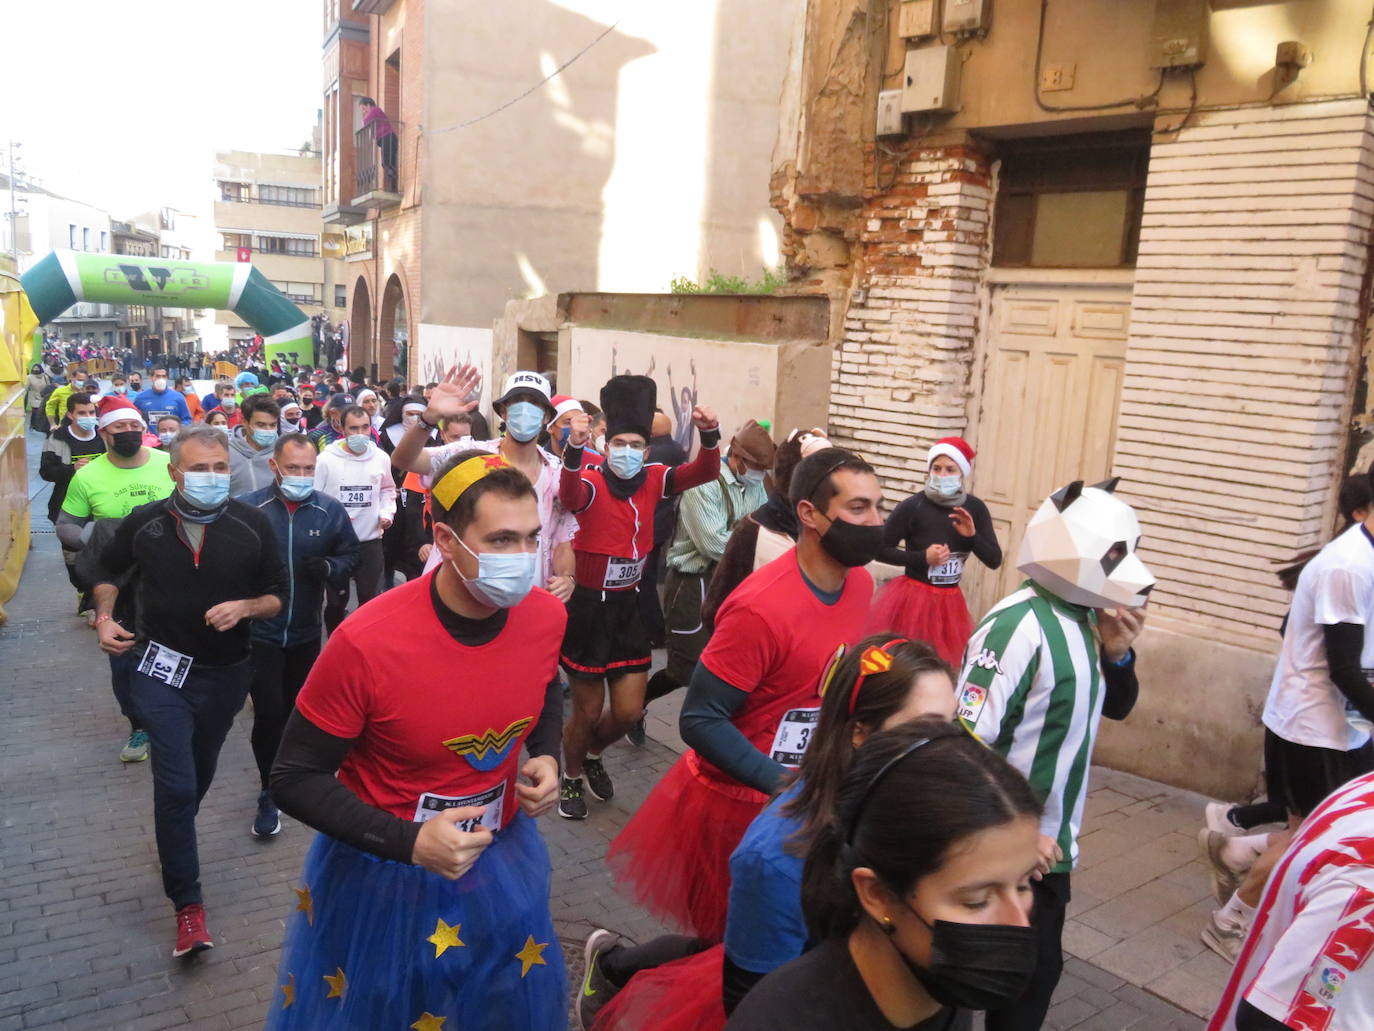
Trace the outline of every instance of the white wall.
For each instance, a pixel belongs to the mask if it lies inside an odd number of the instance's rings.
[[[491,383],[493,334],[491,329],[421,323],[417,324],[419,339],[413,343],[412,371],[412,384],[419,385],[439,380],[453,365],[474,364],[481,373],[483,381],[480,411],[490,420],[492,415],[490,402],[500,389],[500,383]]]

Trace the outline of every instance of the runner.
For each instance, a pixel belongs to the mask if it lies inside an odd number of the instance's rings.
[[[829,447],[805,459],[793,475],[791,495],[803,530],[796,548],[749,577],[720,608],[714,634],[692,678],[680,719],[683,740],[692,747],[668,772],[612,844],[608,855],[621,886],[659,918],[671,921],[711,943],[722,940],[729,883],[728,859],[748,826],[799,759],[817,719],[816,686],[835,650],[858,640],[872,600],[872,578],[862,568],[881,547],[880,486],[873,468],[852,452]]]
[[[1124,720],[1135,704],[1138,690],[1132,646],[1144,623],[1143,605],[1155,581],[1136,554],[1141,533],[1135,511],[1114,496],[1114,480],[1088,488],[1079,480],[1052,494],[1029,521],[1021,546],[1017,568],[1030,579],[991,609],[969,640],[960,679],[959,717],[970,731],[1021,770],[1044,803],[1040,840],[1041,861],[1034,887],[1034,921],[1039,959],[1028,991],[1011,1006],[986,1014],[988,1031],[1032,1031],[1041,1027],[1062,970],[1062,933],[1086,799],[1089,765],[1101,717]]]
[[[674,468],[643,462],[652,427],[657,387],[647,376],[615,376],[603,386],[600,397],[606,418],[607,458],[604,465],[585,466],[583,450],[590,438],[590,421],[585,412],[572,414],[560,485],[560,500],[580,521],[575,545],[577,585],[569,602],[569,623],[560,658],[571,684],[572,708],[564,733],[565,774],[560,793],[559,814],[569,819],[586,819],[582,780],[585,771],[588,790],[600,802],[611,799],[614,787],[600,759],[604,749],[624,735],[643,714],[646,674],[652,660],[636,594],[643,568],[654,545],[654,510],[658,500],[714,480],[720,471],[719,427],[713,410],[698,405],[691,417],[702,438],[697,459]]]
[[[322,832],[308,854],[286,937],[267,1029],[457,1028],[466,1031],[562,1031],[567,1021],[564,967],[548,904],[550,869],[547,852],[531,818],[550,809],[556,798],[560,693],[551,689],[566,616],[561,603],[533,585],[540,517],[530,481],[500,457],[473,450],[457,454],[442,470],[431,492],[436,548],[444,557],[436,572],[391,590],[345,623],[329,641],[296,703],[273,770],[272,793],[283,810]],[[531,757],[520,764],[522,743]]]
[[[1029,882],[1036,865],[1036,822],[1041,809],[1029,784],[1011,765],[949,724],[924,720],[876,735],[860,748],[838,793],[832,820],[810,841],[802,899],[815,948],[763,979],[740,1004],[726,1026],[729,1031],[833,1031],[890,1031],[895,1028],[935,1031],[966,1027],[972,1010],[993,1010],[1018,997],[1032,974],[1036,944],[1029,924]]]
[[[952,664],[960,664],[973,624],[960,584],[969,554],[976,556],[988,569],[995,570],[1001,566],[1002,554],[988,509],[981,500],[966,491],[976,452],[962,438],[948,437],[935,442],[927,454],[927,477],[924,491],[900,502],[886,521],[885,543],[891,550],[902,544],[904,551],[884,553],[883,559],[897,563],[905,554],[905,575],[894,578],[877,594],[869,626],[872,631],[891,630],[934,644],[944,659]]]
[[[875,731],[888,729],[925,716],[949,722],[954,714],[953,672],[928,644],[877,634],[835,659],[821,683],[819,718],[796,779],[755,818],[730,860],[731,883],[724,945],[703,951],[700,940],[672,935],[638,946],[624,946],[610,931],[598,930],[588,939],[586,970],[578,1008],[583,1028],[612,1031],[653,1028],[657,1031],[717,1031],[750,988],[767,973],[803,954],[808,939],[801,903],[803,860],[808,842],[826,821],[856,748]],[[687,958],[662,965],[665,956],[690,954]]]
[[[139,393],[131,400],[150,424],[155,424],[157,419],[166,414],[176,415],[183,424],[192,423],[192,416],[184,395],[168,387],[168,370],[164,367],[155,367],[152,371],[152,384],[150,388]]]
[[[40,459],[39,476],[52,484],[48,507],[49,521],[56,525],[70,483],[76,472],[106,451],[105,441],[97,431],[98,424],[97,407],[87,393],[68,394],[66,405],[66,416],[62,424],[55,428],[45,442]],[[70,582],[78,590],[78,614],[85,609],[83,592],[75,574],[76,549],[63,544],[62,551]]]

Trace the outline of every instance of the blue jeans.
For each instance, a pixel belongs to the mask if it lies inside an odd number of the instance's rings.
[[[247,695],[252,674],[252,663],[246,660],[229,667],[192,669],[180,690],[133,669],[131,677],[133,704],[150,738],[154,799],[154,824],[165,892],[176,909],[202,901],[195,822],[200,803],[211,786],[220,749]]]
[[[136,648],[122,654],[108,656],[111,674],[113,692],[122,715],[128,720],[132,731],[142,730],[142,724],[134,708],[132,696],[132,678],[138,664],[139,650]]]

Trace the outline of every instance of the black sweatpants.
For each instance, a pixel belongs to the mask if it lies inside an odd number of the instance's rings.
[[[288,718],[294,707],[296,698],[321,650],[320,640],[316,638],[305,643],[287,647],[279,647],[254,640],[252,646],[253,675],[250,687],[254,716],[250,738],[263,789],[267,789],[272,765]]]
[[[1070,875],[1066,873],[1051,873],[1032,883],[1033,905],[1031,920],[1037,947],[1037,962],[1032,982],[1018,1001],[1005,1009],[986,1013],[985,1031],[1037,1031],[1041,1028],[1063,969],[1062,936],[1067,906],[1070,900]]]
[[[384,568],[384,545],[381,537],[361,543],[358,560],[353,573],[340,590],[328,584],[324,591],[325,600],[323,617],[326,630],[331,635],[347,614],[350,581],[356,590],[359,608],[382,592],[382,580]]]

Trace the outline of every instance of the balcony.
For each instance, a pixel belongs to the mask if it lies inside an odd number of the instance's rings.
[[[375,208],[382,209],[397,206],[401,201],[401,184],[399,180],[399,144],[405,127],[401,122],[390,122],[392,132],[379,138],[377,134],[379,122],[375,121],[355,131],[355,149],[354,153],[356,192],[350,204],[356,208]]]
[[[394,0],[352,0],[352,11],[356,14],[367,14],[384,15],[390,8]]]

